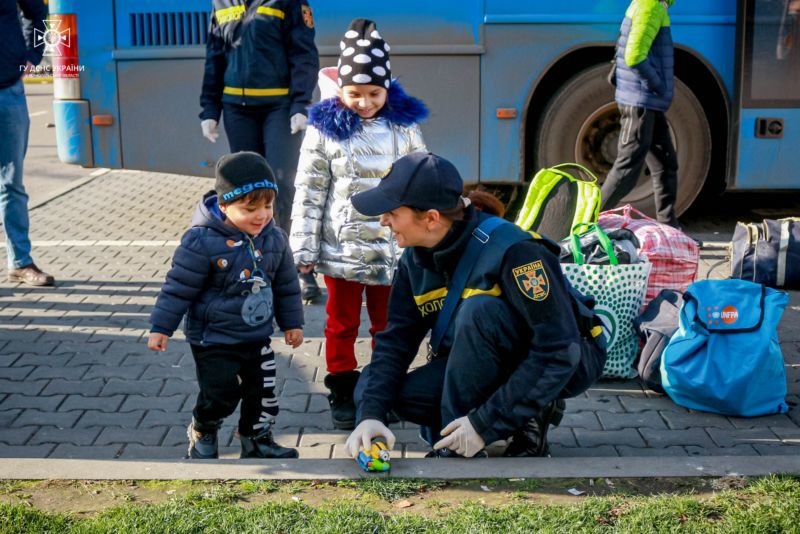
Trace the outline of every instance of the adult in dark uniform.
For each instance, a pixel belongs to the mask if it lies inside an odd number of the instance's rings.
[[[318,52],[314,42],[315,31],[312,11],[306,0],[213,0],[213,10],[207,44],[205,70],[200,101],[202,109],[200,116],[203,135],[212,142],[217,141],[219,116],[224,115],[224,125],[231,152],[252,151],[265,156],[274,172],[279,190],[275,211],[279,226],[288,233],[294,192],[294,181],[301,142],[307,116],[306,107],[310,104],[319,68]]]
[[[356,389],[357,426],[346,442],[347,450],[354,455],[374,437],[383,437],[391,447],[395,438],[386,425],[388,413],[423,426],[422,436],[435,448],[428,456],[444,457],[485,455],[484,447],[497,440],[511,438],[506,456],[547,456],[546,432],[550,424],[559,423],[566,398],[582,393],[601,375],[606,352],[594,336],[599,334],[599,320],[577,297],[563,276],[558,261],[558,246],[507,223],[502,224],[515,241],[501,250],[469,259],[473,267],[437,353],[427,364],[408,373],[409,367],[427,333],[434,327],[458,265],[479,224],[493,216],[476,211],[461,195],[463,183],[453,164],[431,153],[414,153],[399,159],[376,188],[352,197],[353,206],[364,215],[381,215],[381,223],[392,228],[399,245],[405,248],[391,290],[388,328],[377,335],[371,362],[365,369]]]

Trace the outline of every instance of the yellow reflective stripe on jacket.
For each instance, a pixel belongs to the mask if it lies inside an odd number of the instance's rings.
[[[262,6],[257,8],[257,13],[260,14],[276,17],[281,19],[285,19],[285,12],[279,9],[268,7]]]
[[[430,301],[446,297],[447,293],[447,289],[445,287],[433,290],[418,296],[414,296],[414,300],[418,306]]]
[[[239,5],[217,10],[214,13],[215,18],[220,25],[240,19],[244,16],[246,9],[244,5]]]
[[[462,293],[462,299],[466,299],[472,297],[482,295],[494,296],[498,296],[502,294],[502,290],[498,284],[495,284],[492,288],[487,290],[478,289],[474,289],[466,288]]]
[[[223,91],[225,94],[241,96],[283,96],[289,94],[289,88],[268,88],[264,89],[250,88],[242,88],[225,86]]]

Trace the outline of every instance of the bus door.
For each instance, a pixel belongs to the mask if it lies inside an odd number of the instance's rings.
[[[797,151],[800,146],[800,0],[740,0],[738,23],[739,104],[738,161],[736,176],[732,189],[793,189],[800,186],[800,170]]]

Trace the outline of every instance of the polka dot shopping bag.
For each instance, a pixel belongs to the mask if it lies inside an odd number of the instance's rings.
[[[647,287],[651,264],[647,262],[628,264],[620,264],[615,254],[613,245],[604,233],[599,242],[605,244],[609,260],[609,265],[584,264],[582,254],[574,254],[575,263],[561,263],[562,270],[573,287],[582,294],[592,296],[596,303],[594,311],[602,320],[608,355],[603,374],[606,378],[633,378],[637,375],[634,364],[639,348],[639,338],[633,322],[638,315]],[[580,250],[579,236],[574,232],[580,228],[589,228],[588,232],[604,232],[596,225],[575,225],[572,236],[575,249]]]

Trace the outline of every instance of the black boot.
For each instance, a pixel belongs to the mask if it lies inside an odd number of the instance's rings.
[[[187,429],[187,435],[189,442],[188,456],[192,459],[218,459],[218,444],[217,431],[215,430],[202,433],[194,429],[196,424],[194,418]]]
[[[341,430],[353,430],[355,427],[355,415],[356,409],[353,398],[354,390],[360,374],[357,370],[347,372],[327,375],[324,380],[324,384],[331,392],[328,396],[334,428]]]
[[[549,446],[547,440],[547,435],[550,425],[558,426],[562,420],[565,407],[565,400],[559,399],[546,405],[541,414],[529,420],[523,428],[517,431],[512,435],[511,442],[504,453],[505,457],[549,457]]]
[[[301,284],[301,297],[304,302],[309,303],[313,302],[321,296],[321,291],[317,283],[314,272],[313,271],[309,273],[300,273],[299,277]]]
[[[241,446],[241,454],[240,458],[278,458],[283,459],[294,458],[298,458],[299,455],[296,449],[282,446],[276,443],[273,438],[271,430],[271,425],[269,425],[257,435],[253,436],[240,436]]]

